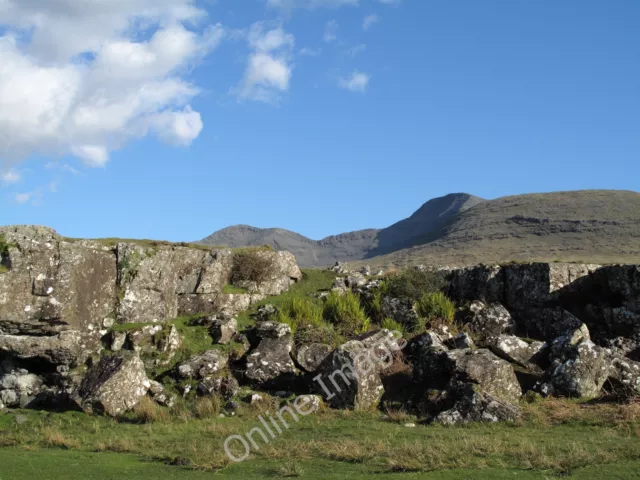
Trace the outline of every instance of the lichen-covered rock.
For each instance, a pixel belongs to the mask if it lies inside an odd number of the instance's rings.
[[[466,349],[475,348],[475,344],[471,336],[466,333],[459,333],[458,335],[445,341],[446,346],[451,349]]]
[[[84,411],[104,413],[111,416],[117,416],[135,407],[143,396],[147,394],[151,384],[145,372],[143,362],[136,353],[128,352],[122,352],[117,354],[102,357],[98,363],[89,369],[83,379],[78,392],[79,402]]]
[[[103,320],[114,312],[116,300],[116,279],[115,256],[111,250],[95,242],[73,242],[62,239],[53,230],[42,227],[19,226],[15,227],[0,227],[0,233],[9,247],[3,256],[3,264],[10,270],[0,275],[0,335],[19,336],[26,340],[19,343],[10,338],[4,340],[4,345],[11,344],[10,349],[22,358],[33,357],[29,351],[19,351],[23,347],[33,351],[32,345],[45,337],[54,337],[66,332],[75,332],[78,342],[72,354],[75,358],[69,362],[82,361],[99,348]],[[56,341],[49,341],[49,347]],[[55,358],[61,355],[49,354]],[[63,357],[71,353],[67,350]]]
[[[509,312],[505,307],[498,303],[487,305],[476,301],[471,304],[470,309],[472,316],[470,322],[471,329],[483,338],[488,339],[504,333],[515,333],[516,325]]]
[[[526,332],[527,336],[535,337],[550,340],[571,332],[580,327],[584,323],[562,307],[550,307],[548,308],[532,308],[519,312],[517,320],[521,330]]]
[[[512,366],[486,349],[478,349],[476,350],[452,350],[443,354],[446,359],[446,367],[450,376],[448,389],[450,390],[458,385],[471,384],[478,390],[491,395],[495,398],[510,403],[517,403],[522,395],[522,391]]]
[[[417,324],[419,320],[419,318],[412,301],[407,299],[402,299],[390,297],[383,297],[382,304],[382,310],[384,317],[392,319],[404,326],[411,328]]]
[[[493,353],[506,360],[528,369],[532,368],[537,371],[537,365],[541,360],[539,357],[546,347],[545,343],[537,341],[529,343],[513,335],[500,335],[491,339],[489,343],[489,347]]]
[[[220,371],[226,367],[228,362],[228,356],[217,350],[209,350],[201,354],[197,355],[178,365],[176,370],[179,378],[184,379],[203,379]]]
[[[326,344],[316,343],[303,345],[297,349],[296,356],[296,360],[299,366],[307,372],[310,373],[315,372],[320,365],[332,351],[334,348]]]
[[[371,351],[361,341],[352,340],[335,349],[322,363],[317,369],[314,387],[327,403],[335,408],[344,409],[368,409],[378,404],[384,392],[384,389],[375,360],[372,358]]]
[[[594,398],[600,395],[606,382],[610,381],[614,382],[613,388],[620,387],[630,393],[640,393],[640,363],[633,361],[618,354],[609,349],[597,346],[590,338],[588,328],[584,325],[573,332],[557,339],[552,342],[550,349],[551,364],[547,371],[546,379],[538,385],[538,389],[545,395],[558,395],[582,398]]]
[[[217,315],[211,320],[210,333],[214,342],[218,344],[226,344],[232,341],[233,338],[237,331],[237,319],[228,315]]]
[[[51,336],[38,336],[40,337],[17,335],[0,335],[0,354],[3,353],[11,357],[23,360],[40,360],[55,365],[76,365],[87,356],[90,351],[88,346],[84,344],[82,335],[78,331],[70,330]]]
[[[275,387],[289,384],[293,381],[296,371],[291,355],[293,343],[289,326],[282,323],[268,321],[258,323],[256,331],[259,341],[258,346],[247,355],[246,360],[245,376],[251,383],[265,387]]]
[[[477,266],[469,267],[452,270],[449,275],[449,284],[448,293],[450,297],[460,301],[478,300],[484,302],[494,303],[503,301],[504,283],[501,266],[495,265],[490,266],[484,265],[479,265]]]
[[[476,392],[471,388],[466,387],[462,392],[457,392],[455,396],[458,398],[451,408],[441,412],[434,417],[432,421],[445,425],[457,425],[471,423],[490,423],[510,421],[516,421],[522,417],[521,409],[516,405],[499,399],[487,393]]]
[[[410,341],[407,349],[408,357],[411,361],[413,365],[413,371],[414,381],[419,384],[431,384],[442,388],[448,381],[448,373],[446,369],[443,353],[449,350],[440,336],[434,332],[430,331],[426,333],[415,337]]]
[[[167,392],[162,384],[156,381],[150,380],[150,385],[148,393],[153,400],[160,405],[168,407],[172,407],[175,401],[175,397]]]
[[[240,388],[237,380],[233,377],[229,375],[224,376],[206,377],[198,384],[197,393],[202,396],[218,395],[224,399],[228,400],[235,396],[238,393]]]

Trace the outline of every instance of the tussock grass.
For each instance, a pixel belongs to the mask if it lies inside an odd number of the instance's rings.
[[[359,296],[351,292],[340,294],[336,292],[332,292],[326,297],[324,306],[323,315],[326,320],[331,323],[344,335],[354,335],[368,331],[371,326],[371,321],[367,316],[360,302]]]

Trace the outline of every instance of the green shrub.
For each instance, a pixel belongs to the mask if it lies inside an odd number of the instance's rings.
[[[273,277],[275,266],[273,260],[268,255],[264,255],[262,251],[257,249],[242,249],[233,252],[233,264],[231,274],[231,284],[236,284],[247,281],[261,283]]]
[[[384,287],[387,295],[398,298],[409,299],[415,301],[420,300],[423,295],[440,291],[444,286],[444,281],[435,271],[425,271],[414,268],[410,268],[388,278]]]
[[[382,322],[381,323],[381,327],[387,329],[391,331],[398,331],[402,333],[404,338],[405,334],[405,327],[400,323],[390,318],[384,318]]]
[[[371,295],[370,299],[366,302],[367,312],[372,319],[378,323],[379,323],[384,319],[383,308],[382,309],[384,290],[384,286],[374,291]]]
[[[440,322],[449,325],[453,324],[455,313],[455,304],[441,292],[436,292],[434,293],[424,294],[416,303],[416,308],[418,315],[428,323]]]
[[[323,325],[306,325],[300,326],[295,330],[294,337],[294,342],[297,347],[305,344],[316,343],[321,343],[333,346],[337,346],[344,343],[345,339],[335,330],[334,326],[323,322]]]
[[[362,333],[366,331],[370,328],[370,321],[360,303],[359,296],[351,292],[340,294],[336,292],[332,292],[326,297],[323,314],[324,318],[335,326],[339,332],[345,335],[354,335]]]
[[[310,299],[299,297],[292,297],[278,307],[278,311],[276,320],[280,322],[288,324],[294,333],[300,326],[309,325],[320,326],[324,325],[323,318],[323,311],[321,307]]]

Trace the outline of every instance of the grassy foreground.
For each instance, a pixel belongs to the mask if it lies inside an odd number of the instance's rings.
[[[625,479],[640,478],[640,405],[588,405],[570,401],[550,400],[524,406],[526,417],[520,424],[476,425],[465,427],[418,426],[414,428],[404,426],[413,418],[400,413],[382,417],[379,412],[355,412],[323,410],[302,419],[267,444],[259,440],[260,450],[252,453],[247,462],[230,464],[223,451],[223,441],[230,434],[243,434],[259,424],[257,415],[274,411],[274,405],[267,402],[263,407],[245,407],[236,417],[216,418],[189,418],[184,415],[161,417],[157,422],[145,423],[133,416],[117,420],[71,412],[58,414],[24,411],[0,417],[0,479],[98,479],[121,478],[123,473],[142,479],[171,478],[211,478],[219,475],[241,478],[291,477],[312,478],[362,478],[374,474],[379,478],[437,478],[442,479],[487,478],[614,478]]]

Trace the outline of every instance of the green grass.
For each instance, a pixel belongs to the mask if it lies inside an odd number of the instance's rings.
[[[326,270],[316,269],[303,269],[303,278],[297,283],[292,286],[288,291],[276,296],[271,296],[255,304],[248,310],[239,314],[237,318],[239,329],[243,329],[253,325],[254,322],[251,316],[260,306],[267,304],[272,304],[278,308],[291,302],[293,298],[308,298],[318,305],[322,305],[322,301],[309,295],[322,291],[329,290],[332,285],[335,278],[335,273]]]
[[[331,323],[344,335],[353,335],[366,332],[370,328],[371,323],[362,306],[358,295],[351,292],[340,294],[336,292],[332,292],[326,297],[323,314],[325,320]]]
[[[74,452],[58,450],[36,450],[28,451],[12,448],[0,450],[0,461],[4,473],[0,473],[0,480],[18,480],[31,480],[35,478],[43,480],[121,480],[127,478],[146,480],[195,480],[216,478],[221,475],[158,463],[146,462],[133,455],[113,453]],[[456,469],[444,471],[419,473],[396,473],[376,475],[375,478],[387,480],[413,480],[417,479],[436,480],[501,480],[505,479],[534,480],[544,480],[552,478],[545,472],[508,469]],[[355,480],[371,478],[360,465],[328,461],[298,461],[303,473],[300,478],[317,479],[338,479],[349,478]],[[609,478],[622,480],[638,478],[635,472],[640,471],[640,462],[621,462],[608,465],[577,469],[573,475],[561,477],[570,480],[598,480]],[[261,461],[237,464],[224,471],[224,478],[254,479],[277,478],[281,475],[282,463],[275,461]]]
[[[478,424],[462,427],[419,426],[412,428],[382,419],[379,413],[322,410],[303,419],[252,454],[245,463],[229,465],[222,447],[225,437],[234,434],[244,434],[260,424],[258,417],[263,411],[245,407],[235,417],[198,419],[173,416],[162,422],[141,424],[131,417],[122,421],[75,412],[59,414],[31,411],[15,412],[27,417],[27,422],[17,425],[12,414],[0,416],[0,479],[41,478],[45,479],[110,478],[117,472],[130,472],[134,478],[208,478],[215,473],[197,470],[221,470],[222,475],[234,478],[263,478],[299,471],[303,478],[364,478],[368,475],[384,478],[439,478],[443,479],[484,478],[622,478],[636,478],[640,461],[640,405],[591,405],[573,401],[552,400],[523,405],[526,419],[517,424]],[[180,467],[167,467],[166,463],[180,463],[196,470],[188,471]]]
[[[186,242],[173,242],[161,240],[139,239],[132,239],[124,238],[111,237],[107,238],[89,239],[108,247],[114,247],[120,243],[129,243],[144,247],[176,246],[181,247],[185,247],[208,251],[211,250],[225,248],[224,246],[217,246]],[[74,243],[83,239],[67,237],[62,237],[63,240],[69,242]]]
[[[10,270],[5,266],[0,264],[0,274],[8,272]]]
[[[222,293],[229,294],[246,294],[250,292],[245,288],[233,285],[228,284],[223,287],[222,292]]]

